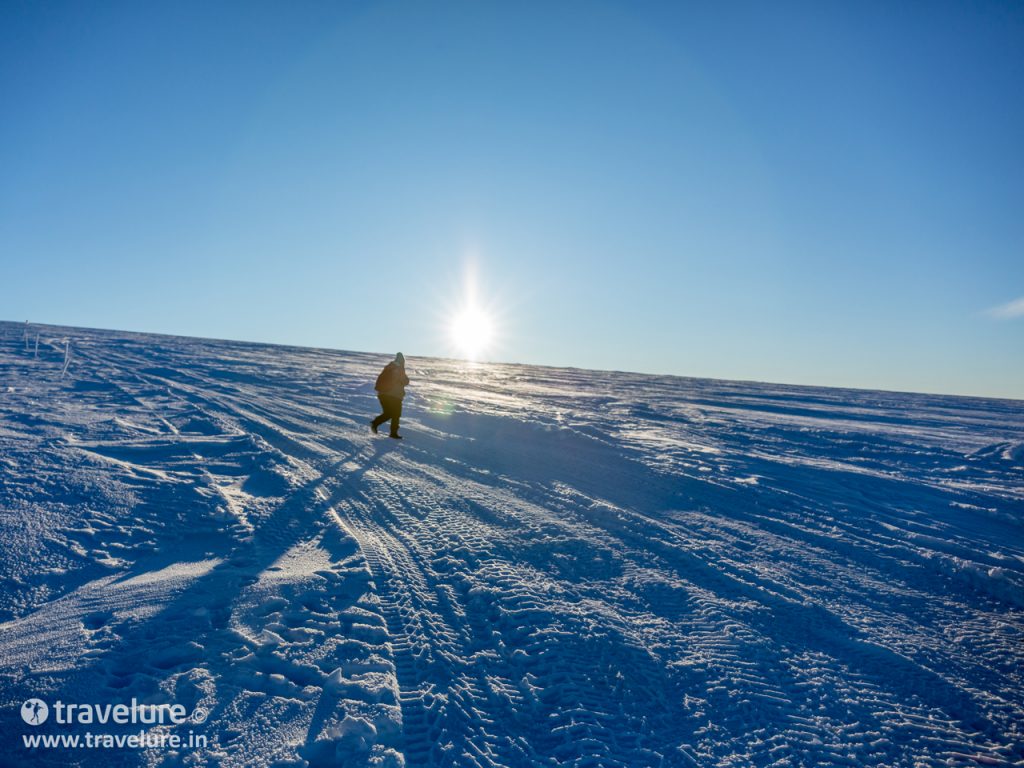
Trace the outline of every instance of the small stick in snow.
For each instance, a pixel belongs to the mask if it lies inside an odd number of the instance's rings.
[[[61,378],[63,379],[67,371],[69,365],[70,359],[70,342],[67,338],[65,341],[65,358],[64,365],[62,371]]]

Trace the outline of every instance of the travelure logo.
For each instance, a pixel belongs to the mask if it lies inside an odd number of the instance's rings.
[[[19,709],[23,721],[34,728],[48,722],[55,725],[21,734],[22,745],[28,750],[121,749],[136,749],[203,750],[208,748],[208,737],[188,729],[187,735],[169,728],[150,728],[146,726],[169,724],[176,726],[186,723],[204,723],[209,714],[205,708],[195,707],[189,717],[185,706],[178,704],[141,704],[133,697],[130,703],[104,704],[69,703],[59,700],[49,703],[34,697],[23,702]],[[128,732],[128,728],[118,728],[116,732],[97,732],[77,727],[95,725],[139,726]]]
[[[32,725],[41,725],[49,718],[49,706],[43,701],[36,698],[25,700],[21,708],[21,716],[25,723]]]
[[[187,722],[198,723],[204,722],[208,714],[203,708],[196,708],[190,717],[182,704],[141,704],[133,697],[130,704],[88,704],[68,703],[58,700],[53,705],[55,723],[64,725],[85,724],[136,724],[153,725],[166,723],[177,725]],[[37,726],[46,722],[50,714],[50,705],[38,698],[30,698],[21,705],[21,716],[26,724]]]

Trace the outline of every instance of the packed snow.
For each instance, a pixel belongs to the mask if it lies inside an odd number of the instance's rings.
[[[0,765],[292,766],[931,766],[1024,765],[1024,402],[802,387],[417,358],[410,349],[402,442],[371,434],[367,423],[379,411],[372,385],[387,356],[2,322],[0,333]],[[56,702],[102,706],[181,704],[188,721],[141,726],[57,721]],[[181,735],[183,746],[25,746],[30,735],[86,735]],[[42,725],[29,724],[23,702],[38,697],[52,712]]]

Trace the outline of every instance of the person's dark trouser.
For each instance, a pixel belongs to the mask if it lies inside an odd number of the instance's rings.
[[[402,412],[402,398],[388,395],[379,394],[378,398],[381,404],[383,413],[374,419],[373,424],[375,429],[385,422],[391,420],[390,434],[397,434],[399,427],[399,423]]]

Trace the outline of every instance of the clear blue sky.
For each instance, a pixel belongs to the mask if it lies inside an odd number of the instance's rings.
[[[0,318],[423,355],[446,354],[445,316],[459,304],[467,263],[476,265],[479,298],[501,318],[492,359],[712,377],[1024,397],[1024,301],[1024,235],[1024,5],[1018,2],[675,3],[613,2],[139,2],[7,2],[0,5]]]

